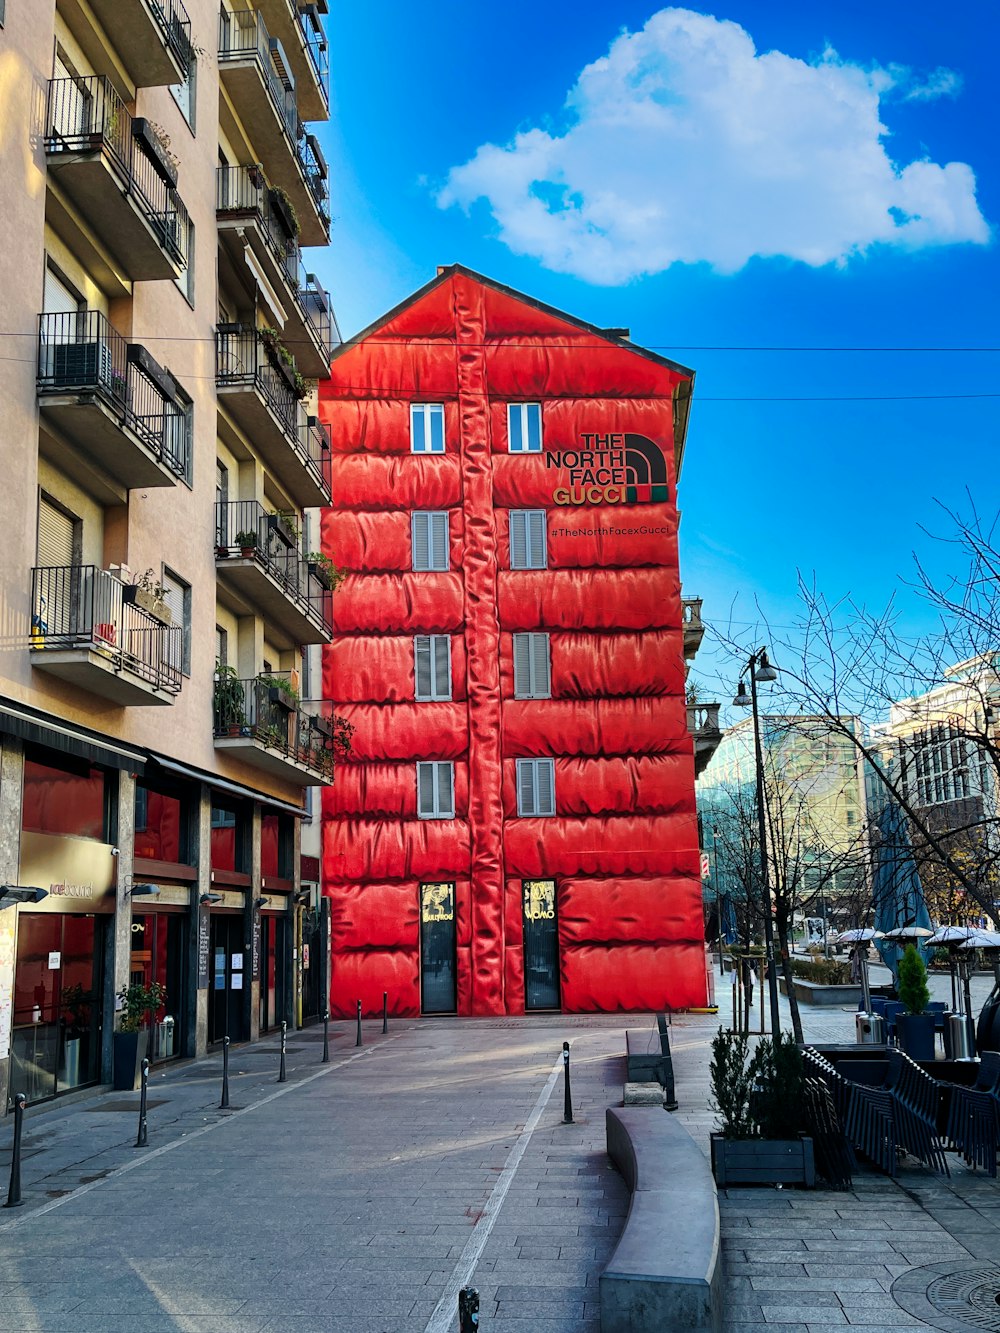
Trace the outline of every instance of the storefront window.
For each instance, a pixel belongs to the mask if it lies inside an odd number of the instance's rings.
[[[130,984],[138,984],[148,987],[155,981],[160,983],[166,991],[165,1002],[153,1017],[149,1042],[150,1060],[161,1061],[178,1056],[181,1052],[180,1020],[184,990],[184,961],[186,953],[187,917],[179,913],[151,912],[134,915],[132,922],[130,969]]]
[[[69,759],[66,767],[56,766],[25,756],[22,813],[22,828],[27,831],[61,835],[68,835],[105,841],[105,772],[83,762],[74,767]]]
[[[156,790],[140,781],[136,786],[134,854],[138,857],[188,864],[190,860],[187,844],[184,804],[179,796]]]
[[[292,859],[293,832],[290,817],[274,814],[264,814],[261,821],[261,867],[263,877],[291,879],[293,874]]]
[[[245,818],[243,812],[239,807],[222,804],[213,799],[211,814],[211,869],[246,873]]]

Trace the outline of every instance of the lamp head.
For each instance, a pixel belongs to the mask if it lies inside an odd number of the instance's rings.
[[[134,885],[126,891],[126,897],[156,896],[160,894],[160,885],[149,883],[141,883]]]
[[[18,904],[39,902],[48,895],[48,890],[35,886],[0,885],[0,909]]]
[[[745,683],[742,679],[739,684],[738,692],[733,700],[733,705],[741,707],[749,707],[752,703],[752,698],[747,692]]]
[[[777,671],[769,661],[766,651],[762,649],[759,656],[759,662],[757,668],[754,673],[755,680],[760,683],[772,682],[777,679]]]
[[[223,901],[222,895],[214,893],[206,892],[201,895],[199,900],[202,905],[217,903]]]

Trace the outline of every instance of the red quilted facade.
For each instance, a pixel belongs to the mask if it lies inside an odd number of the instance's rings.
[[[421,884],[452,884],[457,1013],[481,1015],[525,1012],[525,880],[554,881],[559,1006],[566,1011],[607,1011],[703,1005],[706,988],[692,742],[687,729],[677,536],[676,465],[692,373],[456,266],[341,350],[321,390],[321,411],[332,439],[334,508],[324,514],[323,547],[347,577],[335,597],[335,637],[324,656],[324,693],[354,725],[353,751],[323,798],[323,883],[332,908],[332,1013],[380,1012],[384,990],[395,1014],[421,1013]],[[417,702],[414,659],[414,635],[450,636],[451,699]],[[548,634],[551,698],[514,698],[514,635]],[[448,511],[448,570],[414,572],[410,515],[415,511]],[[546,569],[511,569],[510,510],[546,510]],[[517,759],[552,759],[555,807],[550,815],[518,816]],[[453,764],[454,818],[418,817],[417,761]],[[541,404],[541,452],[512,453],[508,436],[508,403]],[[444,404],[444,453],[411,452],[412,404]],[[596,456],[573,472],[574,455],[589,448]]]

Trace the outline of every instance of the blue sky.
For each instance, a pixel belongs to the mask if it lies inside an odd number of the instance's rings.
[[[363,6],[331,5],[332,117],[319,133],[331,167],[332,248],[313,263],[332,294],[344,334],[355,332],[433,276],[437,265],[458,261],[599,325],[631,327],[633,338],[697,369],[698,379],[680,495],[684,591],[704,597],[706,617],[752,621],[757,599],[777,626],[794,618],[797,572],[815,576],[827,594],[880,603],[913,576],[911,551],[946,569],[950,552],[919,531],[948,529],[938,504],[962,507],[967,486],[984,512],[1000,509],[997,451],[1000,399],[905,400],[914,395],[1000,393],[998,353],[728,352],[716,347],[1000,347],[997,315],[1000,208],[993,87],[1000,12],[992,0],[963,0],[946,11],[926,0],[733,0],[679,11],[625,1],[476,5],[441,0],[425,6],[368,0]],[[715,399],[846,397],[905,401],[724,402]],[[903,586],[900,599],[909,625],[922,626],[924,613]]]

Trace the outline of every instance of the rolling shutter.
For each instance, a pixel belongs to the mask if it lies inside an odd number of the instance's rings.
[[[76,521],[42,496],[39,503],[37,553],[37,562],[40,567],[65,567],[74,564]]]

